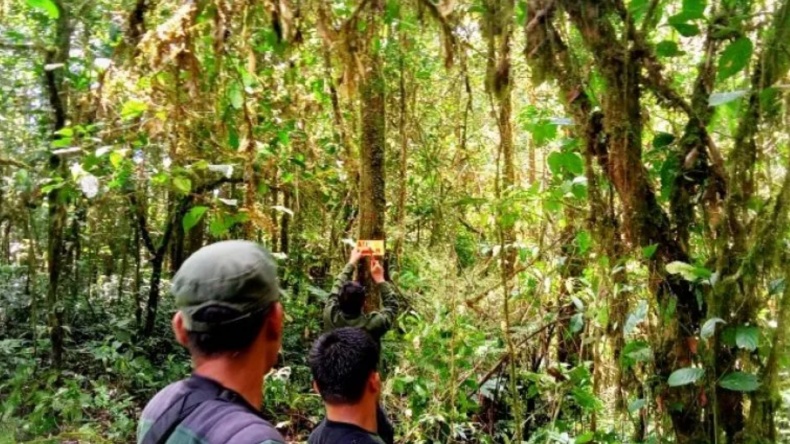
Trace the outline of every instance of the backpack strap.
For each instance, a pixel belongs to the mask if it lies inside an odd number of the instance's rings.
[[[165,444],[177,427],[204,402],[212,400],[221,400],[234,403],[238,402],[238,395],[205,378],[190,378],[186,383],[191,389],[171,403],[169,407],[159,416],[142,439],[141,444]]]

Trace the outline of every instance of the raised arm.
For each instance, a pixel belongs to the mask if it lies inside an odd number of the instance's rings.
[[[339,308],[338,303],[338,299],[344,285],[351,280],[356,266],[364,252],[355,247],[351,253],[348,263],[344,267],[342,271],[336,277],[324,310],[324,318],[325,328],[332,328],[332,321],[334,318],[334,314]]]
[[[391,284],[385,281],[383,268],[380,262],[373,260],[371,262],[371,276],[378,287],[381,297],[382,305],[379,311],[371,313],[367,326],[367,330],[375,337],[381,337],[389,330],[397,317],[399,310],[399,305],[396,294]]]

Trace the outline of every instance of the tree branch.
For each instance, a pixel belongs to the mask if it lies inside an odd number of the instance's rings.
[[[32,169],[31,166],[30,166],[23,162],[13,159],[8,158],[0,157],[0,166],[15,166],[19,168],[30,170]]]

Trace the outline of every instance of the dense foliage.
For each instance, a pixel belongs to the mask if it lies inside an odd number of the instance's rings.
[[[207,0],[24,0],[0,4],[0,442],[132,442],[139,410],[155,391],[189,373],[189,358],[171,338],[169,280],[187,256],[209,242],[234,238],[257,240],[277,254],[286,291],[287,326],[280,366],[266,379],[264,411],[290,440],[301,442],[322,413],[320,400],[312,391],[304,354],[321,329],[321,310],[333,277],[344,263],[352,239],[386,239],[388,276],[398,287],[403,308],[397,329],[384,338],[385,405],[394,413],[399,442],[595,442],[766,443],[787,440],[789,287],[787,270],[790,197],[790,0]]]

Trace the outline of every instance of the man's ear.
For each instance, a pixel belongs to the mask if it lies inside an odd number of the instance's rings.
[[[264,329],[267,340],[272,341],[279,340],[282,336],[283,329],[284,311],[281,303],[277,301],[265,315],[266,316]]]
[[[312,383],[312,387],[315,392],[316,393],[320,395],[320,391],[318,387],[316,382],[314,380]]]
[[[172,328],[176,339],[178,343],[185,347],[189,346],[188,345],[188,338],[187,331],[184,326],[183,315],[181,311],[177,311],[173,317],[171,323]]]
[[[374,395],[378,395],[381,391],[381,382],[380,375],[377,371],[372,373],[368,379],[367,390]]]

